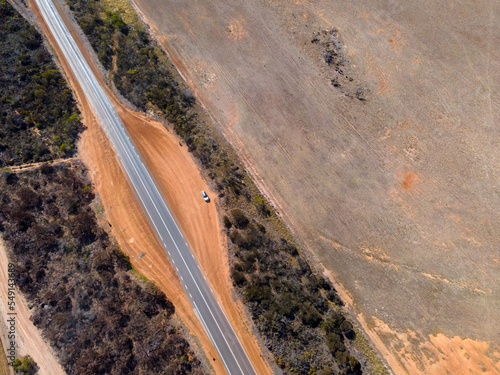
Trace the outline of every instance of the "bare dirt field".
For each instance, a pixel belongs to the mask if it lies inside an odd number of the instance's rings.
[[[185,146],[180,146],[178,138],[166,130],[162,125],[124,107],[110,91],[106,89],[126,127],[159,185],[195,253],[200,264],[258,373],[266,374],[272,372],[263,356],[240,304],[232,299],[233,289],[230,281],[227,254],[214,201],[216,196],[203,180],[197,166]],[[178,279],[163,249],[159,244],[129,185],[111,146],[84,97],[82,92],[57,48],[55,48],[62,66],[76,92],[86,128],[79,143],[79,155],[90,170],[90,174],[95,184],[95,189],[102,201],[105,217],[122,251],[129,256],[134,268],[156,284],[174,304],[178,315],[199,344],[213,369],[218,374],[226,373],[222,363],[192,310]],[[81,49],[87,47],[73,24],[64,14],[65,10],[56,3],[62,14],[64,20]],[[90,54],[83,52],[98,78],[103,82],[103,78]],[[211,195],[213,203],[207,205],[200,194],[201,190],[206,190]],[[31,8],[41,21],[36,6],[32,1]],[[42,25],[47,37],[47,29]]]
[[[62,375],[66,374],[60,365],[56,356],[50,345],[45,342],[40,331],[34,325],[30,319],[31,315],[26,302],[18,290],[16,291],[15,302],[15,307],[16,357],[19,358],[26,355],[30,355],[38,365],[40,375]],[[0,316],[2,316],[0,323],[0,337],[3,348],[9,348],[7,334],[9,329],[7,325],[8,309],[8,266],[9,262],[5,245],[0,237]]]
[[[157,36],[179,70],[246,164],[247,168],[278,209],[299,240],[324,265],[352,303],[353,312],[395,372],[433,374],[500,373],[500,235],[500,175],[499,124],[500,56],[500,2],[463,2],[419,0],[410,2],[372,1],[345,2],[337,0],[223,0],[213,1],[133,0],[136,7]],[[342,57],[342,64],[328,67],[314,33],[333,29]],[[349,96],[358,86],[364,90],[366,101]],[[335,76],[343,81],[340,88],[330,84]]]

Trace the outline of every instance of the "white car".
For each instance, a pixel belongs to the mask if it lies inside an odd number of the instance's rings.
[[[201,193],[204,199],[207,203],[210,202],[210,199],[205,191],[202,191]]]

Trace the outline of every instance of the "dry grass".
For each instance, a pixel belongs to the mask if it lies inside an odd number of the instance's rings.
[[[139,27],[142,28],[142,24],[138,18],[137,15],[131,6],[128,0],[102,0],[103,7],[108,10],[118,13],[121,15],[124,22],[135,27]]]
[[[11,371],[12,371],[8,364],[8,361],[2,344],[0,340],[0,375],[11,375]]]
[[[355,327],[356,337],[353,343],[355,347],[363,353],[368,359],[371,365],[371,370],[374,375],[390,375],[386,367],[382,361],[379,355],[377,354],[372,346],[359,328]]]

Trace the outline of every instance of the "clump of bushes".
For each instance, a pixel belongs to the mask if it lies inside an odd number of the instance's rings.
[[[249,221],[241,209],[237,208],[231,211],[232,216],[234,220],[236,228],[241,229],[243,229],[247,227],[249,223]]]
[[[324,60],[328,67],[330,67],[333,74],[332,78],[330,79],[331,83],[334,87],[339,88],[342,93],[348,97],[357,99],[361,101],[366,101],[370,90],[362,84],[357,83],[353,76],[352,65],[350,61],[346,58],[345,49],[339,37],[339,31],[335,28],[326,30],[322,30],[318,32],[313,32],[313,36],[311,40],[312,44],[317,46],[317,48],[322,54]]]

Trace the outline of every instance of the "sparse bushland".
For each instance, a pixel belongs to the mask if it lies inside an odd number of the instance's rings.
[[[361,373],[361,366],[358,360],[350,354],[351,341],[356,337],[351,323],[337,310],[341,302],[330,282],[314,272],[295,246],[284,239],[277,237],[277,233],[270,234],[267,230],[273,231],[272,224],[262,225],[255,208],[252,221],[243,227],[236,224],[236,219],[245,222],[240,216],[240,212],[232,216],[231,227],[228,231],[235,257],[231,270],[231,276],[251,311],[254,321],[264,338],[265,344],[275,356],[277,364],[287,373],[297,373],[306,374],[317,371],[328,373],[329,369],[335,373],[354,374]]]
[[[103,25],[108,25],[110,15],[98,0],[68,0],[71,9],[121,94],[128,100],[142,110],[152,110],[170,121],[179,135],[202,166],[218,192],[223,212],[223,224],[230,240],[231,277],[248,308],[266,346],[274,354],[277,365],[286,373],[305,374],[358,374],[362,372],[359,360],[354,357],[352,344],[355,334],[351,324],[341,313],[341,302],[331,283],[313,270],[271,207],[261,195],[247,174],[236,163],[237,158],[230,147],[198,114],[199,109],[188,90],[177,83],[174,71],[166,56],[153,39],[141,28],[128,25],[124,27],[106,26],[106,31],[102,31]],[[356,351],[359,358],[366,364],[366,358]],[[109,55],[103,57],[102,52],[106,50]]]
[[[75,142],[83,128],[79,118],[79,113],[70,89],[52,60],[50,55],[43,44],[41,35],[20,15],[12,7],[6,0],[0,0],[0,85],[1,89],[0,96],[0,167],[51,160],[56,158],[72,156],[75,152]]]
[[[191,350],[180,329],[173,321],[174,306],[155,285],[132,274],[130,263],[107,233],[99,227],[90,205],[94,198],[84,167],[77,162],[73,165],[47,166],[18,173],[0,172],[0,230],[10,250],[10,257],[16,268],[16,283],[29,303],[34,324],[39,328],[55,350],[65,371],[70,374],[200,374],[204,372],[202,366]]]

